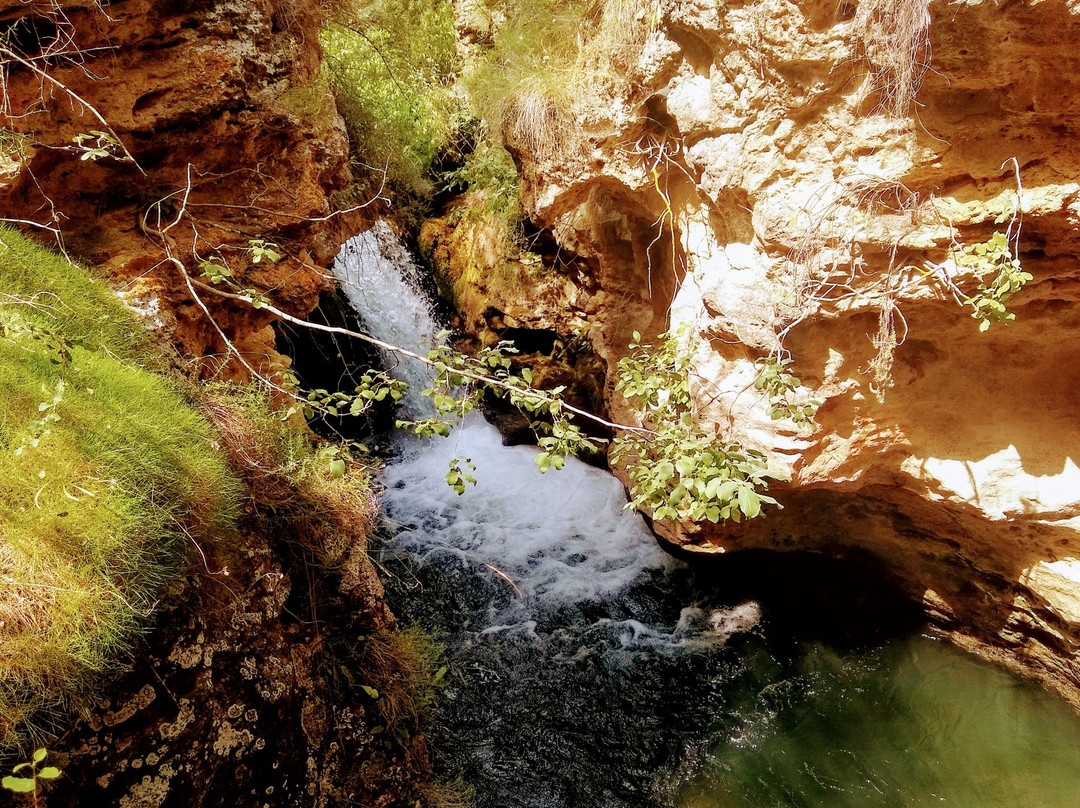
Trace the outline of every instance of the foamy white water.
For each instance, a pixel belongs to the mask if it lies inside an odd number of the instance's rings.
[[[531,610],[612,598],[648,571],[674,563],[660,549],[640,516],[625,509],[627,499],[620,483],[611,475],[570,457],[563,470],[539,474],[534,459],[538,450],[532,447],[504,447],[498,431],[475,413],[447,439],[400,440],[400,457],[389,464],[382,476],[384,514],[397,525],[397,546],[424,559],[454,556],[464,563],[482,565],[516,592],[521,608],[513,618],[514,625],[528,619]],[[418,268],[385,223],[380,223],[346,243],[333,268],[369,333],[382,340],[425,353],[439,330],[418,282]],[[444,481],[451,459],[465,457],[475,464],[478,484],[459,496]],[[417,392],[428,384],[427,369],[419,364],[398,362],[390,369]],[[409,412],[425,414],[423,399],[416,395],[409,396]]]
[[[616,595],[647,570],[665,567],[669,562],[639,515],[624,509],[626,498],[621,484],[609,474],[570,458],[563,470],[540,475],[534,461],[536,450],[531,447],[505,447],[497,430],[478,417],[472,418],[448,439],[418,445],[385,470],[383,506],[386,515],[409,529],[399,532],[398,545],[423,557],[452,554],[464,561],[494,566],[518,586],[522,597],[536,607],[570,605],[587,600],[602,600]],[[444,481],[451,459],[460,456],[472,459],[479,483],[459,497]]]

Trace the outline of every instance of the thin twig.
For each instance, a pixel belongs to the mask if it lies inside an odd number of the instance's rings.
[[[60,89],[72,99],[91,112],[103,126],[107,128],[121,148],[126,156],[142,175],[146,176],[144,169],[140,166],[111,125],[96,108],[70,88],[48,73],[9,48],[0,46],[0,54],[5,55],[25,66]]]

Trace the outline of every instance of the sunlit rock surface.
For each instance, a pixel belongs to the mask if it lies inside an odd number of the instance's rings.
[[[598,102],[597,119],[582,127],[587,146],[550,160],[516,148],[529,212],[579,264],[560,278],[577,287],[531,294],[527,284],[500,306],[533,326],[573,332],[583,316],[594,347],[612,368],[636,329],[649,335],[688,322],[699,420],[767,451],[792,477],[771,490],[786,506],[746,525],[656,525],[669,540],[705,553],[760,547],[815,549],[851,557],[872,556],[961,644],[1045,678],[1080,703],[1080,635],[1078,433],[1073,406],[1078,379],[1077,245],[1080,198],[1075,140],[1080,100],[1080,11],[1066,2],[932,2],[908,43],[921,84],[914,104],[896,103],[897,76],[886,69],[889,39],[865,25],[867,3],[791,2],[705,3],[665,0],[628,97]],[[1035,278],[1008,303],[1017,320],[981,331],[962,300],[993,278],[958,260],[959,246],[983,243],[997,231],[1016,239],[1023,268]],[[812,434],[769,419],[762,396],[753,389],[754,360],[777,350],[789,351],[808,396],[823,402]],[[635,417],[617,395],[607,396],[612,413],[623,420]],[[560,325],[549,315],[558,300],[568,313]]]

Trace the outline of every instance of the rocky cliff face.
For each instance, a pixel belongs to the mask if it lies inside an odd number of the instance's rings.
[[[292,313],[305,314],[330,284],[323,269],[349,228],[332,215],[329,194],[349,183],[347,136],[325,84],[319,82],[318,6],[285,0],[158,2],[131,0],[107,4],[39,0],[0,3],[0,30],[8,31],[4,46],[3,123],[13,134],[4,137],[0,165],[0,211],[50,241],[60,230],[64,247],[88,264],[100,266],[158,329],[163,343],[174,343],[185,358],[201,358],[201,373],[219,373],[228,354],[222,336],[234,341],[261,370],[277,363],[269,317],[213,293],[200,292],[223,331],[214,329],[168,257],[173,256],[198,276],[200,261],[218,253],[242,282]],[[280,263],[252,261],[250,239],[273,241],[285,258]],[[235,362],[224,373],[246,375]],[[183,211],[178,225],[167,227]]]
[[[267,805],[301,805],[316,808],[353,804],[376,807],[418,804],[431,772],[411,701],[409,657],[404,654],[366,546],[377,510],[362,471],[349,487],[310,486],[280,468],[262,436],[264,429],[224,398],[206,408],[234,465],[247,481],[239,536],[233,546],[200,544],[189,574],[163,595],[157,627],[138,648],[129,670],[112,682],[98,704],[49,746],[52,760],[64,770],[64,780],[41,800],[49,806],[107,805],[122,808],[260,808]]]
[[[611,364],[625,353],[633,329],[649,334],[688,323],[699,421],[767,452],[792,478],[771,491],[786,507],[741,525],[656,524],[662,535],[689,550],[716,553],[752,547],[812,549],[881,563],[944,631],[980,652],[1042,676],[1080,704],[1080,473],[1075,462],[1080,440],[1072,409],[1077,387],[1077,252],[1080,194],[1074,145],[1078,107],[1080,12],[1067,2],[732,2],[662,0],[627,92],[579,124],[585,147],[553,154],[517,149],[529,215],[581,262],[544,299],[569,311],[560,323],[523,288],[515,310],[519,324],[573,331],[584,316],[594,347]],[[1008,238],[1033,280],[1007,304],[1017,319],[981,330],[966,300],[997,275],[970,256],[997,231]],[[753,386],[757,357],[789,355],[809,397],[823,402],[813,432],[767,417],[765,399]],[[623,420],[635,417],[619,396],[609,395],[611,410]],[[458,20],[466,30],[478,23],[464,2]]]

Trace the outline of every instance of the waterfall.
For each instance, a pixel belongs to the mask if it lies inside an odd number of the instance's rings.
[[[344,293],[370,335],[392,345],[426,356],[440,332],[430,303],[421,290],[419,267],[387,223],[381,220],[372,227],[349,240],[341,249],[333,265],[333,271]],[[420,392],[430,384],[430,370],[424,364],[392,352],[382,351],[384,365],[396,378],[409,384],[409,389],[402,403],[402,410],[409,418],[422,418],[435,414],[432,405]]]
[[[399,441],[400,457],[384,471],[383,513],[406,529],[398,531],[397,546],[422,558],[448,556],[486,567],[491,576],[517,592],[513,618],[522,623],[534,619],[536,608],[567,606],[616,595],[647,570],[663,569],[671,564],[639,516],[625,510],[626,500],[621,484],[610,475],[570,457],[563,470],[540,475],[534,461],[536,448],[503,446],[499,432],[474,413],[447,440]],[[383,221],[346,243],[335,262],[334,271],[366,330],[377,339],[425,354],[439,331],[432,308],[421,287],[418,266]],[[405,404],[410,415],[431,413],[427,400],[416,394],[429,383],[428,369],[420,363],[386,356],[391,373],[411,385]],[[475,463],[478,485],[459,497],[444,481],[450,461],[463,456]],[[511,614],[492,615],[492,620],[510,620]]]

